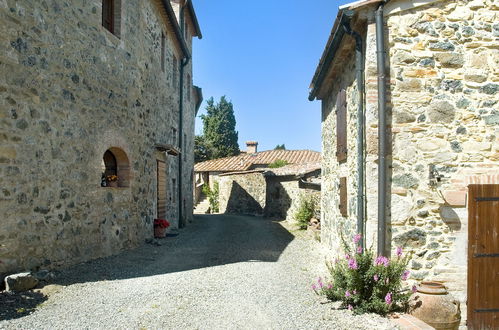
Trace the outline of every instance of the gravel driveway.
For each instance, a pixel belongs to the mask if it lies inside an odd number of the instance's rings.
[[[319,243],[304,233],[292,234],[279,223],[256,217],[217,215],[199,215],[191,225],[181,230],[179,236],[162,240],[163,246],[145,245],[132,251],[127,251],[117,256],[98,260],[72,267],[59,273],[55,283],[44,288],[42,292],[49,294],[33,313],[0,321],[0,329],[360,329],[390,329],[394,326],[386,319],[373,315],[354,316],[350,311],[335,309],[311,291],[310,286],[320,274],[324,274],[324,254]]]

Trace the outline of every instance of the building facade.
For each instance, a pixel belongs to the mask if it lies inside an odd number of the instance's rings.
[[[191,1],[137,1],[107,0],[78,2],[1,0],[0,5],[0,94],[0,212],[2,219],[0,230],[0,274],[41,267],[52,268],[110,255],[137,246],[153,235],[153,219],[166,217],[175,229],[192,220],[192,179],[193,161],[194,117],[200,102],[199,90],[192,86],[192,37],[201,35]]]
[[[416,1],[395,0],[391,1],[359,1],[341,7],[329,40],[312,82],[310,99],[322,100],[322,138],[323,142],[322,185],[322,240],[333,250],[340,248],[340,233],[347,237],[358,232],[364,233],[366,247],[378,246],[378,253],[388,255],[399,246],[414,254],[409,264],[412,280],[442,280],[459,300],[464,312],[468,301],[468,325],[480,328],[480,318],[493,318],[499,307],[498,297],[488,299],[486,287],[498,280],[496,274],[477,280],[474,270],[485,267],[483,261],[498,271],[499,261],[492,258],[477,261],[476,256],[493,256],[499,252],[492,233],[499,228],[499,193],[493,191],[499,183],[499,97],[498,4],[488,0],[462,1]],[[480,216],[475,213],[477,202],[492,216]],[[481,296],[491,306],[480,307],[476,295]],[[486,195],[477,197],[477,189]],[[481,308],[487,313],[474,313]],[[476,252],[483,245],[484,253]]]
[[[239,214],[259,216],[281,220],[296,220],[296,215],[302,203],[306,201],[314,204],[315,213],[314,217],[320,218],[320,163],[307,163],[303,164],[288,165],[278,168],[270,168],[257,170],[219,174],[219,212],[227,214]]]

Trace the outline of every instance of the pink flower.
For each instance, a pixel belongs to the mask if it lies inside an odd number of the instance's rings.
[[[387,305],[391,304],[392,300],[392,296],[390,292],[389,291],[385,297],[385,300],[386,304],[389,304]]]
[[[314,284],[313,283],[312,288],[314,291],[317,289],[317,286]]]
[[[349,304],[348,306],[348,310],[351,310],[349,311],[353,310],[353,306]]]
[[[347,297],[347,298],[351,296],[351,293],[347,290],[345,293],[345,297]]]
[[[412,290],[413,293],[416,293],[417,292],[417,288],[416,285],[413,285],[411,290]]]
[[[379,277],[376,273],[373,277],[374,281],[376,281],[376,283],[379,279]]]
[[[350,255],[348,254],[346,254],[345,257],[345,259],[348,259],[346,260],[350,259]]]
[[[352,293],[354,294],[352,295],[356,295],[357,293],[357,291],[355,289]]]
[[[389,263],[389,259],[383,256],[378,256],[375,261],[375,264],[378,265],[385,265],[383,266],[388,267]]]
[[[361,238],[361,234],[355,234],[353,240],[356,245],[360,240]]]
[[[396,253],[399,258],[402,254],[402,247],[397,247]]]
[[[332,289],[333,287],[333,286],[330,282],[327,287],[328,289]]]
[[[401,278],[403,281],[407,280],[408,276],[409,276],[410,272],[409,270],[405,270],[402,275]]]
[[[362,254],[363,249],[361,248],[363,247],[359,246],[357,248],[357,252],[358,254]]]
[[[354,269],[354,270],[358,269],[358,265],[355,259],[354,258],[350,258],[352,259],[349,259],[348,266],[350,269]]]

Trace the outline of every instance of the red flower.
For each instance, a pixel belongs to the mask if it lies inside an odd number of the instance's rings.
[[[154,227],[167,228],[171,225],[170,224],[167,220],[163,219],[154,219]]]

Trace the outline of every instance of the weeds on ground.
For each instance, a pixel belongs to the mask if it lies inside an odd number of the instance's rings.
[[[214,181],[213,188],[214,189],[210,189],[209,185],[205,184],[202,188],[203,193],[207,196],[210,206],[211,213],[214,213],[219,212],[219,183]]]
[[[300,198],[300,205],[297,211],[294,216],[298,223],[298,227],[303,230],[307,229],[308,224],[310,220],[314,215],[316,206],[316,202],[311,197],[307,197],[302,195]]]

